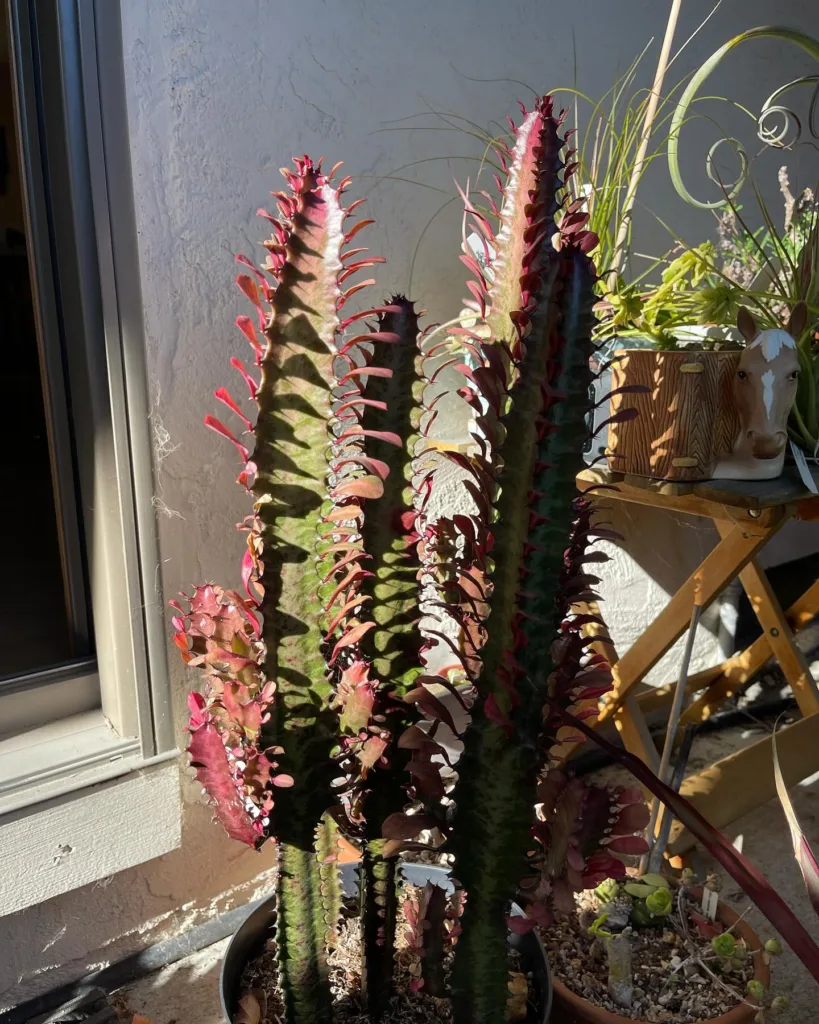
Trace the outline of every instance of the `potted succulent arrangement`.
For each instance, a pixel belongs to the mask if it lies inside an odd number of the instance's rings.
[[[724,298],[716,308],[721,311],[740,302],[752,309],[761,326],[772,326],[785,321],[795,304],[804,303],[807,309],[804,325],[796,340],[800,367],[799,383],[789,422],[790,437],[810,457],[815,458],[819,447],[819,299],[819,202],[815,188],[804,188],[796,196],[792,193],[787,168],[782,166],[777,174],[784,207],[782,227],[776,226],[761,196],[756,194],[764,226],[753,232],[744,220],[742,208],[731,199],[719,219],[719,247],[722,258],[719,274],[712,274],[705,296],[720,295]]]
[[[643,281],[626,285],[620,279],[602,304],[598,337],[607,347],[614,412],[626,401],[640,412],[635,421],[610,427],[605,451],[611,470],[667,480],[709,480],[721,456],[729,453],[739,426],[730,393],[741,347],[731,336],[732,330],[699,315],[692,298],[707,279],[716,251],[707,243],[677,255],[662,271],[660,284],[649,288]],[[629,344],[630,339],[640,340],[636,347]]]
[[[276,890],[235,935],[222,969],[225,1012],[231,1024],[322,1024],[331,1020],[484,1023],[549,1018],[549,980],[534,928],[548,923],[568,892],[627,876],[619,853],[641,853],[646,815],[634,791],[562,782],[553,770],[611,684],[609,669],[583,636],[590,617],[573,612],[575,602],[594,599],[594,539],[607,533],[596,521],[593,497],[575,493],[589,409],[595,273],[588,253],[596,245],[579,204],[564,197],[572,156],[549,97],[542,97],[495,150],[505,173],[492,221],[464,197],[468,219],[496,253],[491,283],[467,250],[474,328],[455,324],[420,332],[414,304],[402,296],[352,313],[348,303],[368,282],[348,283],[354,273],[382,262],[360,247],[361,222],[342,201],[350,179],[337,183],[307,156],[296,160],[277,199],[279,216],[260,211],[271,227],[261,268],[244,256],[237,283],[254,308],[236,322],[252,348],[255,369],[233,356],[256,420],[222,387],[214,395],[242,424],[237,433],[209,414],[205,423],[236,446],[242,463],[238,479],[250,501],[241,593],[207,583],[174,604],[175,641],[185,661],[204,674],[204,691],[190,694],[189,751],[196,774],[228,835],[252,847],[274,841],[278,854]],[[644,768],[621,751],[619,758],[705,840],[819,979],[819,952],[789,910],[742,856]],[[440,355],[461,374],[460,394],[476,416],[475,443],[467,454],[425,444],[441,393],[425,359]],[[407,887],[406,858],[428,849],[447,854],[449,883]],[[341,837],[361,853],[351,908],[339,868]],[[549,817],[547,793],[555,786],[574,795],[558,817]],[[435,510],[436,476],[447,469],[447,508]]]
[[[727,55],[745,41],[768,37],[790,41],[813,56],[819,55],[819,41],[795,29],[766,26],[745,31],[726,43],[688,79],[677,102],[675,95],[683,83],[676,82],[664,97],[661,92],[668,65],[661,56],[653,86],[632,117],[635,98],[628,95],[633,68],[613,90],[613,113],[606,117],[598,103],[581,149],[579,189],[587,192],[592,228],[601,236],[601,265],[609,268],[599,288],[603,321],[597,335],[607,341],[616,411],[624,388],[647,387],[650,397],[634,401],[641,417],[611,432],[606,446],[612,470],[666,480],[703,480],[727,474],[741,479],[766,479],[779,474],[781,459],[763,466],[758,459],[730,459],[741,425],[734,412],[730,382],[738,367],[737,316],[741,305],[749,307],[760,330],[786,328],[796,306],[804,301],[808,312],[796,343],[799,383],[790,414],[789,436],[811,457],[819,450],[816,343],[819,308],[815,269],[819,252],[815,192],[807,188],[796,200],[785,186],[785,231],[777,230],[757,190],[764,228],[752,232],[739,214],[736,197],[748,178],[750,159],[735,139],[727,140],[741,158],[739,181],[723,189],[724,198],[713,203],[698,202],[683,185],[679,166],[679,137],[699,88]],[[721,268],[711,243],[686,248],[666,266],[659,286],[645,287],[650,272],[623,274],[635,196],[645,167],[663,151],[667,152],[671,177],[679,195],[696,207],[729,210],[732,244]],[[783,86],[768,99],[758,120],[758,136],[770,146],[782,146],[783,135],[768,129],[767,117],[775,113],[794,123],[798,140],[800,119],[779,104],[781,94],[800,82]],[[649,141],[657,113],[665,110],[674,97],[675,106],[669,125],[660,117],[663,136],[649,153]],[[676,7],[669,18],[663,54],[668,55],[675,28]],[[622,337],[639,340],[639,347],[618,345]],[[709,176],[717,180],[709,154]]]
[[[804,301],[808,312],[801,335],[796,339],[801,372],[797,397],[791,413],[790,436],[811,457],[819,444],[819,415],[816,398],[817,379],[816,348],[817,322],[819,318],[819,290],[817,272],[819,253],[819,232],[815,182],[796,197],[791,193],[787,169],[780,167],[779,182],[785,205],[784,227],[778,229],[757,186],[753,186],[763,225],[754,231],[745,220],[737,198],[748,180],[751,160],[737,139],[726,140],[740,159],[740,175],[732,185],[724,185],[714,173],[709,155],[709,176],[720,185],[723,197],[713,202],[699,202],[683,183],[679,162],[680,134],[701,87],[727,56],[744,43],[770,37],[791,43],[819,61],[819,39],[787,26],[762,26],[746,30],[725,43],[690,77],[671,118],[667,150],[670,175],[677,192],[688,203],[701,209],[722,210],[721,245],[727,260],[706,291],[723,310],[738,298],[752,309],[762,327],[776,327],[785,322],[794,306]],[[800,118],[783,103],[783,95],[806,80],[800,78],[777,89],[766,101],[756,121],[757,136],[767,147],[794,149],[798,143],[803,129]],[[771,129],[771,119],[781,118],[783,130]],[[785,143],[785,133],[792,127],[794,135]]]
[[[781,944],[775,939],[763,944],[749,925],[732,908],[717,900],[718,881],[712,876],[699,888],[687,873],[679,883],[660,874],[648,874],[623,881],[610,879],[576,897],[576,910],[541,932],[552,970],[556,1005],[564,1011],[570,1024],[620,1024],[632,1020],[681,1024],[716,1021],[722,1024],[750,1024],[763,1019],[762,1009],[767,1005],[774,1015],[788,1007],[785,996],[770,997],[770,959],[782,952]]]
[[[667,480],[701,480],[727,476],[763,480],[780,474],[788,435],[813,456],[817,446],[817,361],[815,351],[819,300],[814,269],[819,251],[819,231],[811,189],[797,201],[786,202],[786,228],[782,236],[773,228],[752,234],[739,219],[738,206],[720,218],[722,262],[710,243],[683,252],[664,270],[662,284],[654,289],[625,288],[607,302],[601,333],[650,338],[657,347],[638,351],[618,347],[610,357],[614,393],[626,394],[642,384],[646,394],[629,401],[641,412],[638,421],[611,429],[607,451],[612,469]],[[728,469],[743,429],[762,434],[773,425],[777,428],[776,452],[754,452],[755,460],[743,460],[741,468]],[[757,389],[758,416],[752,409],[744,412],[741,398]],[[766,371],[774,382],[767,396],[760,384]],[[783,332],[788,335],[783,346],[793,353],[779,352]],[[616,411],[624,400],[616,395],[611,408]],[[737,379],[747,382],[743,394],[738,394]],[[754,348],[763,354],[754,367]],[[737,329],[745,344],[736,341]],[[777,342],[774,350],[765,339]]]

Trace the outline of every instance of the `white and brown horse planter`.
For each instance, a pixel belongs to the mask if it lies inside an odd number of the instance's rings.
[[[629,405],[639,410],[635,419],[611,423],[607,451],[611,471],[667,480],[698,481],[713,479],[762,480],[778,477],[783,469],[787,439],[787,420],[796,394],[799,372],[796,339],[804,330],[808,313],[802,302],[796,306],[786,329],[759,330],[749,311],[741,308],[737,325],[747,344],[742,351],[645,350],[617,351],[612,364],[612,390],[626,389],[612,397],[612,414]],[[634,394],[633,385],[645,387],[645,393]]]
[[[807,307],[801,302],[794,310],[786,330],[778,329],[759,330],[750,312],[743,307],[739,311],[738,326],[747,344],[740,355],[733,383],[732,396],[739,419],[739,429],[731,453],[718,461],[713,473],[713,479],[764,480],[775,478],[782,474],[788,437],[787,421],[796,396],[800,368],[796,340],[806,327]]]

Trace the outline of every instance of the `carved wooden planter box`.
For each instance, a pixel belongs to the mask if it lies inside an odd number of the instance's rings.
[[[736,351],[664,351],[636,349],[616,351],[612,363],[612,390],[631,385],[643,385],[649,389],[647,393],[612,395],[611,414],[623,407],[634,407],[640,413],[634,420],[610,424],[607,451],[610,471],[667,480],[696,481],[710,480],[718,460],[730,453],[739,430],[739,422],[731,391],[740,353]]]

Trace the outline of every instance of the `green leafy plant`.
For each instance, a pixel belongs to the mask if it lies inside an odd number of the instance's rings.
[[[711,940],[711,945],[714,951],[717,956],[730,959],[735,956],[737,948],[737,944],[733,935],[729,932],[725,932],[716,936]]]
[[[738,221],[742,232],[735,231],[734,264],[721,275],[729,285],[737,283],[735,270],[745,290],[742,303],[753,307],[763,327],[781,326],[789,320],[787,311],[802,300],[807,304],[810,315],[805,334],[799,340],[799,355],[802,373],[790,425],[791,437],[814,457],[819,449],[819,405],[816,400],[819,377],[816,340],[819,309],[819,234],[815,189],[800,196],[801,209],[789,193],[786,175],[780,178],[786,207],[784,232],[776,226],[758,190],[753,186],[765,226],[760,230],[752,230],[744,220],[738,198],[750,175],[750,159],[736,139],[727,139],[739,159],[740,173],[734,184],[721,186],[722,197],[709,203],[697,200],[684,184],[680,168],[680,136],[700,89],[718,66],[740,45],[768,37],[792,44],[819,61],[819,39],[787,26],[761,26],[747,30],[732,38],[712,54],[690,78],[674,110],[669,132],[668,147],[669,172],[678,194],[690,204],[703,209],[728,210],[728,231]],[[760,138],[772,145],[781,145],[782,140],[763,129],[761,118],[758,127]],[[764,109],[781,112],[783,108],[771,105],[782,89],[769,99]],[[790,83],[783,88],[814,81],[809,76]]]
[[[714,296],[706,291],[711,285],[714,275],[716,250],[712,243],[706,242],[693,249],[685,249],[665,266],[661,273],[660,283],[655,286],[639,283],[625,284],[620,280],[616,290],[607,296],[597,336],[602,339],[615,336],[621,338],[640,337],[649,339],[659,350],[678,348],[678,333],[680,328],[700,323],[707,324],[724,322],[706,318],[713,315]]]
[[[766,994],[766,987],[762,982],[756,979],[751,979],[747,984],[747,991],[751,998],[761,1003],[765,998]]]
[[[656,289],[631,287],[623,299],[614,298],[599,333],[650,336],[660,348],[674,347],[674,329],[687,324],[706,324],[733,330],[740,306],[750,307],[761,329],[784,327],[797,303],[804,302],[809,312],[807,327],[797,340],[801,374],[789,427],[792,438],[813,456],[819,449],[819,272],[819,205],[815,190],[807,187],[797,196],[792,195],[785,167],[778,173],[785,211],[781,226],[776,223],[755,183],[754,188],[762,227],[751,229],[748,211],[729,197],[719,219],[719,236],[717,250],[708,243],[689,249],[680,241],[681,255],[663,272],[663,284]],[[688,274],[685,268],[695,266],[697,271]]]
[[[805,331],[797,340],[801,372],[797,394],[790,422],[790,432],[793,439],[814,457],[819,449],[819,347],[816,342],[819,329],[819,203],[814,189],[805,188],[797,198],[792,195],[786,169],[782,167],[778,176],[784,202],[784,216],[782,226],[777,225],[759,191],[755,189],[763,226],[753,232],[748,225],[741,207],[732,200],[721,219],[724,259],[721,276],[725,287],[733,287],[738,294],[738,300],[752,308],[762,327],[778,327],[788,322],[791,310],[800,302],[806,303],[809,315]]]

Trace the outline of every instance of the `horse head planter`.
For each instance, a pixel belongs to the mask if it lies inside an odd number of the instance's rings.
[[[774,479],[782,473],[788,436],[787,420],[795,398],[800,370],[796,340],[804,330],[807,322],[807,306],[800,302],[794,309],[786,329],[769,329],[760,331],[751,313],[743,306],[738,313],[738,327],[747,344],[739,357],[730,395],[739,418],[738,430],[731,453],[718,462],[713,474],[714,479]]]
[[[612,414],[606,451],[611,471],[673,481],[703,481],[713,479],[764,480],[776,478],[782,473],[788,436],[787,420],[796,395],[799,373],[797,340],[806,327],[807,309],[803,302],[795,306],[787,327],[760,331],[749,310],[741,308],[737,324],[746,344],[742,351],[699,351],[689,348],[672,351],[617,350],[612,361]],[[638,410],[637,418],[618,420],[617,411],[629,405]]]

